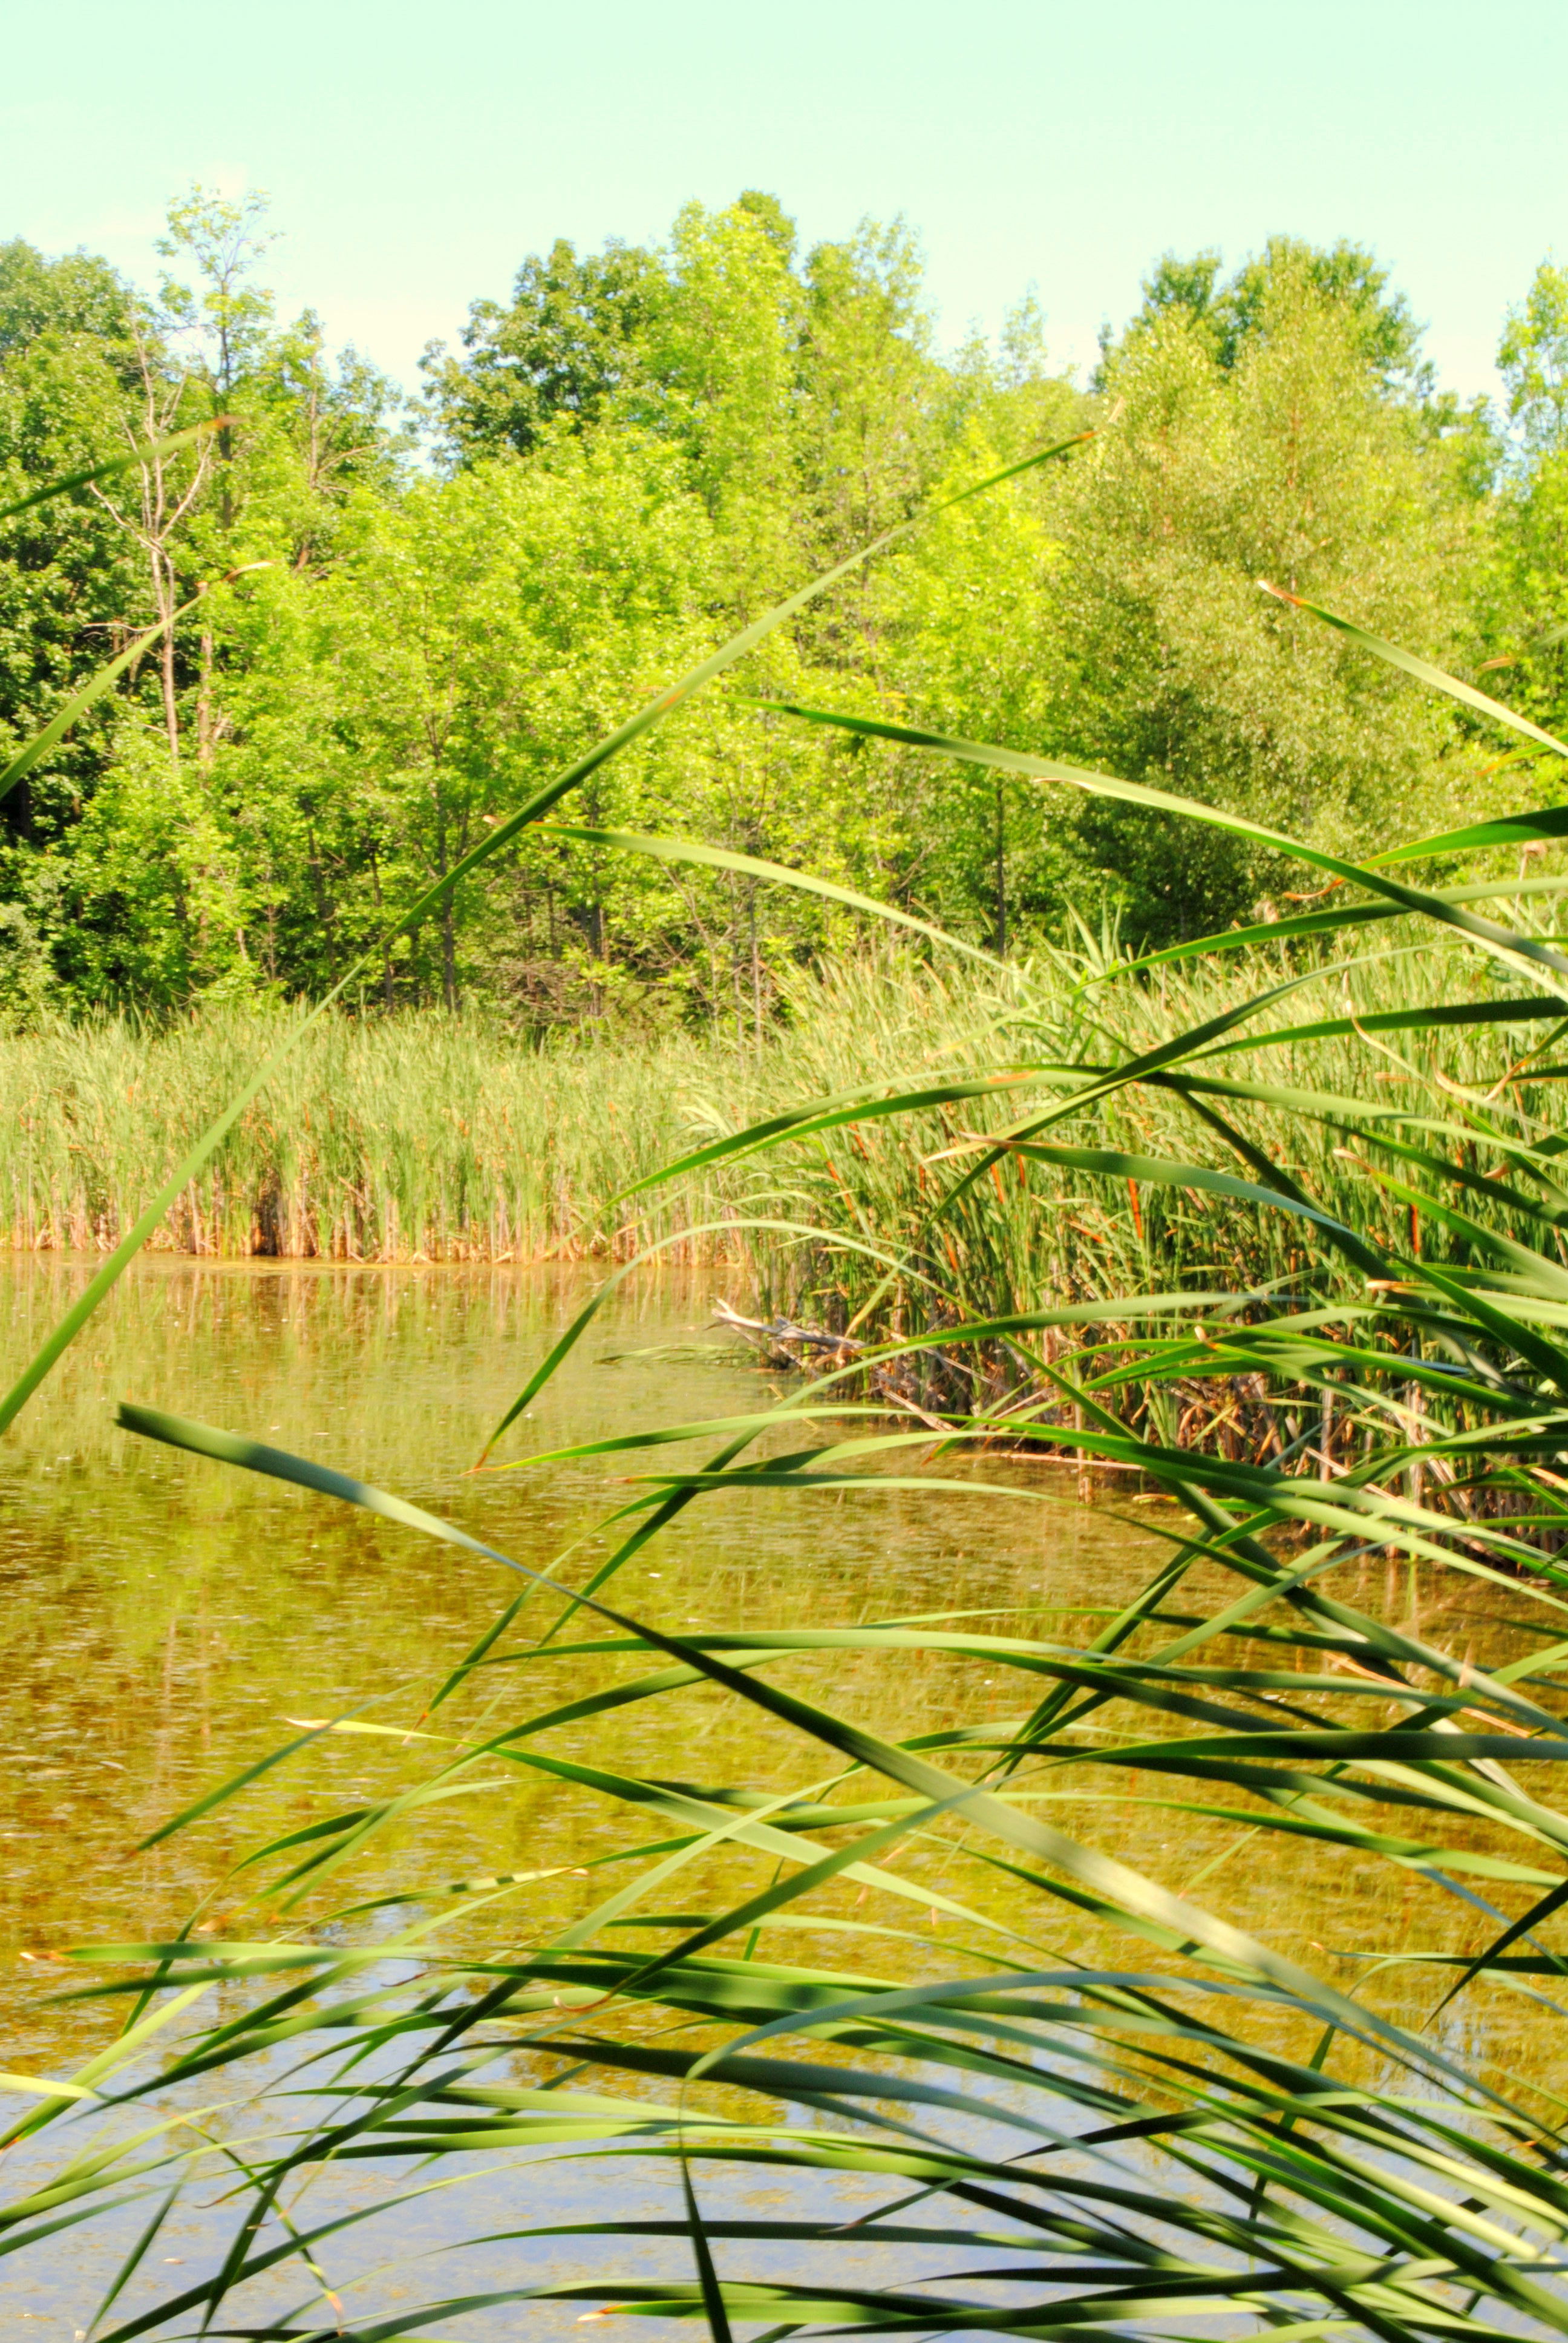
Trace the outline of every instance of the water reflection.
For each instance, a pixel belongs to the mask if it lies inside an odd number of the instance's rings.
[[[467,1472],[502,1411],[593,1285],[581,1271],[212,1263],[149,1256],[132,1272],[0,1447],[0,1567],[9,1633],[0,1723],[11,1793],[0,1827],[0,1911],[11,2058],[42,2068],[102,2036],[101,2009],[44,2007],[18,1951],[166,1933],[245,1849],[386,1778],[366,1752],[330,1749],[144,1856],[135,1844],[193,1799],[287,1736],[282,1718],[335,1714],[403,1685],[432,1685],[516,1589],[501,1572],[359,1513],[129,1438],[112,1428],[114,1403],[126,1396],[264,1438],[397,1490],[538,1567],[591,1533],[627,1490],[625,1462],[474,1480]],[[616,1598],[672,1625],[828,1624],[956,1608],[1115,1602],[1145,1573],[1149,1548],[1111,1520],[1070,1507],[940,1506],[910,1495],[812,1500],[809,1536],[800,1506],[765,1493],[700,1505],[616,1581]],[[619,1288],[574,1359],[513,1436],[515,1453],[627,1428],[755,1409],[776,1385],[709,1322],[712,1277],[649,1279]],[[358,1895],[510,1865],[578,1861],[618,1825],[604,1809],[536,1779],[497,1804],[467,1800],[425,1821],[417,1846],[383,1841],[351,1883]],[[674,1714],[666,1703],[612,1726],[553,1735],[551,1749],[714,1780],[748,1778],[758,1726],[706,1687],[682,1695],[680,1763],[654,1745]],[[840,1705],[908,1731],[943,1708],[944,1665],[914,1659],[896,1673],[854,1657],[822,1666]],[[90,1265],[24,1255],[5,1262],[10,1362],[21,1362],[90,1274]],[[539,1667],[537,1706],[545,1704],[570,1663]]]

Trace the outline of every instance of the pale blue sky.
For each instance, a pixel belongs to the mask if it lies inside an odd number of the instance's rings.
[[[427,337],[457,335],[471,297],[505,294],[520,256],[564,233],[581,244],[657,237],[688,196],[719,205],[749,184],[778,192],[811,240],[902,211],[921,234],[947,338],[974,320],[989,329],[1032,280],[1058,358],[1089,364],[1101,318],[1123,318],[1157,254],[1215,243],[1237,259],[1272,231],[1370,242],[1412,298],[1442,377],[1465,392],[1493,387],[1491,362],[1503,313],[1553,245],[1568,257],[1568,176],[1562,166],[1568,81],[1568,5],[1539,0],[1123,0],[1096,6],[1010,0],[802,0],[774,8],[696,0],[371,5],[371,0],[259,0],[242,9],[169,8],[140,19],[106,0],[60,0],[8,20],[0,98],[0,236],[21,234],[52,251],[84,244],[149,283],[163,204],[189,179],[270,189],[284,237],[269,271],[286,309],[315,304],[330,330],[410,381]]]

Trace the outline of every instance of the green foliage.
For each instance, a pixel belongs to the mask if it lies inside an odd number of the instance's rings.
[[[732,530],[802,528],[820,537],[824,557],[874,534],[904,509],[940,459],[940,409],[951,400],[921,306],[920,261],[907,230],[865,224],[849,243],[819,245],[795,270],[796,230],[775,197],[752,191],[719,214],[693,203],[680,212],[663,252],[609,242],[602,253],[580,257],[568,242],[522,264],[509,306],[473,304],[461,359],[434,345],[423,361],[437,418],[451,459],[467,463],[505,447],[527,456],[559,420],[578,429],[628,423],[678,442],[709,508],[728,510]]]
[[[128,364],[133,337],[134,297],[129,287],[105,262],[79,251],[51,262],[23,240],[14,239],[0,246],[0,356],[10,361],[45,333],[85,337],[122,356],[122,364]]]
[[[77,254],[51,264],[24,243],[0,246],[0,504],[118,452],[134,356],[133,295],[106,266]],[[98,496],[86,487],[0,523],[0,749],[13,749],[48,719],[62,699],[102,662],[136,605],[136,560],[132,548]],[[19,841],[37,849],[65,834],[101,772],[113,729],[113,709],[106,706],[58,751],[49,769],[31,779],[0,809],[6,829],[4,850],[14,871]]]
[[[558,415],[582,427],[598,419],[608,405],[638,382],[641,337],[664,282],[657,264],[647,251],[612,240],[602,253],[579,259],[570,241],[560,239],[547,256],[530,256],[519,268],[509,307],[487,299],[474,302],[462,337],[467,358],[455,360],[443,344],[431,344],[422,362],[446,436],[455,453],[470,458],[508,446],[525,455]]]
[[[424,417],[438,461],[424,474],[400,396],[354,351],[329,361],[317,317],[280,322],[262,284],[266,203],[193,187],[171,207],[156,306],[87,256],[0,253],[0,495],[222,413],[217,437],[0,524],[0,742],[34,734],[115,647],[151,623],[166,632],[7,800],[0,895],[33,956],[25,1000],[40,1008],[175,1011],[206,994],[312,994],[336,980],[399,893],[449,865],[524,776],[546,771],[573,724],[588,726],[946,488],[1092,422],[1101,438],[1070,477],[1024,478],[979,516],[965,509],[797,617],[745,679],[761,696],[922,723],[1095,765],[1344,850],[1519,802],[1525,774],[1479,750],[1473,728],[1256,591],[1260,576],[1462,670],[1508,667],[1514,694],[1550,726],[1564,707],[1559,286],[1548,266],[1504,339],[1515,453],[1486,414],[1433,391],[1409,307],[1366,250],[1278,237],[1229,275],[1213,253],[1162,259],[1088,393],[1052,370],[1032,296],[1013,312],[996,347],[939,345],[914,238],[899,221],[805,249],[775,196],[682,208],[663,244],[528,257],[507,302],[477,302],[459,348],[427,353]],[[804,862],[1012,952],[1068,936],[1074,904],[1115,903],[1132,933],[1153,940],[1248,916],[1285,880],[1258,841],[944,770],[927,755],[757,730],[716,701],[603,782],[588,826],[680,827],[755,859]],[[742,878],[621,865],[576,846],[527,841],[378,971],[385,1004],[480,1003],[551,1025],[660,994],[663,1016],[766,1024],[786,977],[832,931],[816,907],[757,894]],[[635,614],[628,566],[648,559],[649,587]]]
[[[1475,565],[1479,519],[1442,454],[1383,391],[1354,307],[1322,293],[1309,272],[1279,266],[1261,292],[1230,364],[1200,317],[1175,303],[1133,335],[1108,367],[1107,389],[1124,403],[1121,422],[1062,492],[1064,552],[1053,615],[1060,677],[1051,745],[1071,758],[1254,816],[1291,833],[1351,850],[1384,830],[1435,830],[1469,804],[1474,772],[1450,717],[1257,590],[1260,579],[1331,605],[1451,666],[1464,655],[1467,612],[1451,583]],[[1280,880],[1279,868],[1247,845],[1111,807],[1081,818],[1092,860],[1122,874],[1135,917],[1153,933],[1192,932],[1243,912]]]
[[[1509,395],[1508,419],[1521,431],[1527,454],[1560,451],[1568,441],[1568,273],[1551,262],[1542,263],[1523,307],[1511,311],[1498,350],[1497,364]]]
[[[628,435],[590,445],[556,431],[542,459],[527,468],[503,463],[416,488],[396,510],[364,509],[365,538],[341,572],[336,607],[337,659],[346,680],[335,708],[350,821],[365,806],[371,784],[397,894],[409,866],[423,882],[442,878],[508,805],[561,765],[582,735],[608,729],[618,708],[650,695],[665,674],[689,665],[709,645],[700,618],[709,533],[705,515],[664,449]],[[605,910],[590,870],[567,874],[565,911],[602,957]],[[467,905],[448,895],[440,916],[440,990],[448,1010],[458,1006],[457,930]],[[522,881],[549,880],[554,864],[548,852],[525,859]],[[588,801],[595,821],[611,814],[610,784],[594,781]],[[634,784],[616,778],[614,811]],[[470,950],[480,941],[469,917]]]
[[[1491,664],[1504,672],[1510,694],[1551,729],[1560,725],[1568,710],[1568,275],[1551,262],[1543,262],[1523,305],[1511,312],[1500,344],[1497,363],[1509,394],[1508,418],[1513,428],[1513,460],[1504,473],[1501,503],[1493,630],[1499,648]]]
[[[160,285],[160,300],[172,329],[195,336],[206,348],[205,365],[217,405],[226,404],[240,381],[262,362],[270,339],[273,318],[272,293],[248,280],[274,236],[263,226],[269,201],[262,191],[251,191],[236,203],[194,182],[186,196],[168,206],[166,236],[158,241],[159,253],[173,263],[194,263],[200,287],[197,291],[166,275]]]
[[[1366,249],[1345,239],[1324,250],[1287,236],[1272,236],[1261,254],[1247,261],[1228,281],[1221,281],[1222,257],[1210,249],[1187,258],[1165,254],[1142,286],[1143,306],[1128,328],[1128,339],[1173,313],[1184,316],[1207,342],[1223,370],[1233,369],[1250,344],[1278,333],[1282,290],[1312,297],[1338,314],[1357,356],[1388,393],[1424,397],[1432,390],[1432,370],[1420,357],[1421,330],[1403,295],[1388,293],[1389,275]]]
[[[955,725],[1019,747],[1057,735],[1061,720],[1055,612],[1072,545],[1061,527],[1061,508],[1021,488],[943,514],[885,567],[873,588],[871,618],[887,647],[880,665],[890,685],[897,678],[897,705],[912,719],[942,709]],[[953,772],[917,752],[889,760],[863,755],[860,767],[882,774],[884,804],[878,888],[894,900],[929,904],[943,925],[1005,950],[1052,928],[1068,894],[1097,886],[1071,820],[1060,820],[1036,793],[1017,791],[996,773]],[[1005,414],[971,419],[960,461],[978,472],[1005,453],[987,434],[1008,421]],[[1071,429],[1077,404],[1062,385],[1053,385],[1060,429]]]

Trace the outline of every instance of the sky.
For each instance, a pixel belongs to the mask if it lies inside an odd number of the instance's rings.
[[[19,235],[52,253],[85,245],[150,287],[164,206],[194,178],[231,194],[265,187],[281,236],[265,272],[286,314],[314,306],[329,331],[411,384],[427,340],[457,337],[474,297],[505,297],[520,259],[556,239],[656,241],[688,199],[719,206],[749,185],[777,193],[810,242],[901,213],[921,236],[944,338],[997,329],[1007,308],[1032,286],[1059,364],[1092,365],[1099,328],[1136,307],[1141,278],[1161,252],[1214,246],[1235,263],[1273,233],[1367,243],[1411,299],[1442,381],[1466,394],[1496,391],[1492,360],[1505,313],[1554,248],[1568,258],[1568,180],[1560,159],[1568,78],[1568,6],[1533,0],[1386,0],[1106,1],[799,0],[789,7],[640,0],[447,0],[438,8],[362,0],[275,0],[230,12],[167,7],[139,21],[102,0],[64,0],[8,20],[0,100],[0,237]]]

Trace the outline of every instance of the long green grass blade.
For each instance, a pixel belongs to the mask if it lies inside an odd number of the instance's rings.
[[[0,522],[139,464],[156,462],[236,425],[241,419],[226,412],[169,435],[131,447],[126,451],[72,474],[63,476],[8,504],[0,507]]]
[[[893,906],[800,870],[754,857],[691,841],[553,824],[540,824],[541,834],[668,861],[720,870],[785,885],[849,910],[868,914],[906,929],[1000,973],[1006,973],[1006,964],[990,953]]]
[[[1140,806],[1220,830],[1326,872],[1336,880],[1362,887],[1402,912],[1418,913],[1489,946],[1508,965],[1532,964],[1568,980],[1568,959],[1543,942],[1476,917],[1449,896],[1409,888],[1372,868],[1356,865],[1222,809],[1053,759],[892,723],[768,699],[757,705],[815,724],[918,748],[985,768],[1067,786],[1091,796]]]
[[[1535,741],[1562,757],[1568,758],[1568,748],[1553,735],[1496,700],[1432,664],[1373,634],[1319,605],[1260,579],[1259,588],[1278,600],[1320,620],[1378,659],[1495,721]],[[1403,850],[1412,856],[1434,850],[1430,843]]]

